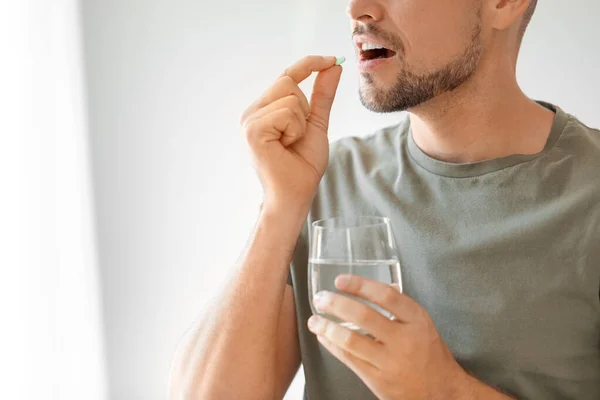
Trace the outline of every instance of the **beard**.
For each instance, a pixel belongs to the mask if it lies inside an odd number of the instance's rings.
[[[362,81],[359,91],[359,97],[362,104],[369,110],[380,113],[388,113],[408,110],[424,103],[442,94],[453,91],[467,81],[475,72],[482,54],[481,31],[481,22],[480,18],[473,31],[470,42],[461,54],[444,66],[434,71],[419,75],[404,67],[398,75],[395,83],[391,87],[382,89],[376,87],[370,73],[361,73]]]

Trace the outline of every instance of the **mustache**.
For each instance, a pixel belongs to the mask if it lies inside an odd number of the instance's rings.
[[[352,36],[364,34],[379,38],[385,43],[391,46],[391,50],[398,51],[404,54],[405,47],[400,37],[396,35],[389,32],[383,30],[374,24],[359,24],[353,29]]]

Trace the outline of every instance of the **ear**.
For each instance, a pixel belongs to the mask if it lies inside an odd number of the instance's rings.
[[[489,15],[491,16],[492,27],[498,30],[505,30],[511,27],[520,20],[528,8],[532,0],[484,0],[488,8]]]

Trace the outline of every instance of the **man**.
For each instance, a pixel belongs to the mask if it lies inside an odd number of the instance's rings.
[[[264,202],[252,239],[220,300],[181,348],[172,374],[172,398],[201,399],[282,399],[301,361],[306,377],[305,398],[315,400],[418,399],[600,399],[600,134],[554,105],[530,100],[520,89],[514,76],[517,57],[524,31],[536,7],[536,0],[351,0],[348,7],[361,75],[360,98],[366,107],[376,112],[409,111],[408,120],[362,139],[345,138],[328,149],[327,133],[330,110],[342,71],[333,57],[308,57],[291,66],[243,115],[242,123],[264,191]],[[337,288],[376,303],[397,317],[392,321],[353,299],[330,293],[323,295],[319,308],[365,329],[371,338],[311,315],[307,290],[307,254],[310,223],[323,217],[379,214],[390,218],[399,252],[404,294],[377,282],[349,276],[338,277]],[[297,85],[314,71],[318,73],[309,102]]]

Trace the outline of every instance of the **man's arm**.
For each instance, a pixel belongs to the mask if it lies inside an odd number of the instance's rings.
[[[218,302],[210,311],[179,352],[174,363],[170,391],[172,399],[220,400],[224,399],[269,400],[283,395],[299,365],[300,357],[292,292],[286,281],[293,252],[320,181],[328,164],[329,151],[327,133],[330,112],[342,71],[335,57],[308,56],[286,69],[270,88],[244,112],[241,122],[264,193],[263,207],[253,236],[242,261]],[[297,85],[317,71],[310,103]]]
[[[467,373],[465,375],[465,379],[458,391],[460,394],[455,397],[456,400],[516,400],[514,398],[502,393],[479,380],[475,377]]]
[[[173,366],[170,399],[269,399],[282,398],[300,363],[300,357],[292,289],[286,282],[292,251],[303,222],[303,216],[280,215],[262,212],[254,234],[244,259],[215,306],[208,312],[200,326],[194,329],[181,348]]]

